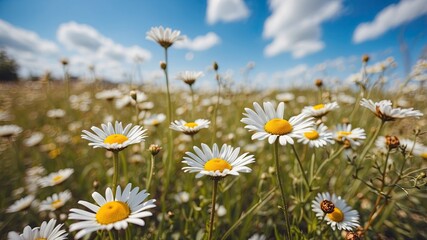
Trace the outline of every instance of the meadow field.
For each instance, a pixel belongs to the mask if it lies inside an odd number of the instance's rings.
[[[427,194],[426,190],[427,150],[426,125],[427,101],[426,88],[411,75],[384,88],[382,81],[388,66],[384,64],[377,72],[366,55],[360,62],[360,78],[351,83],[335,85],[315,79],[305,88],[256,90],[227,84],[222,77],[221,65],[213,65],[212,89],[197,89],[199,73],[190,71],[177,76],[184,82],[169,76],[166,62],[161,65],[167,80],[155,86],[127,83],[115,84],[98,81],[78,80],[70,81],[66,72],[65,79],[56,82],[46,78],[36,81],[24,81],[0,84],[0,217],[0,239],[24,239],[32,234],[39,234],[37,239],[331,239],[427,239]],[[414,68],[419,76],[426,76],[427,63],[421,60]],[[41,235],[42,230],[56,233],[56,238]]]

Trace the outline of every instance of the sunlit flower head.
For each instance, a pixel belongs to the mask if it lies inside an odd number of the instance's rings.
[[[166,49],[173,45],[176,41],[182,40],[185,38],[182,36],[180,36],[180,31],[176,30],[173,30],[169,28],[163,28],[163,26],[158,26],[160,27],[152,27],[149,32],[146,33],[146,39],[151,40],[158,43],[161,46]]]
[[[64,117],[66,113],[63,109],[50,109],[52,110],[48,110],[47,115],[47,117],[56,119],[60,119]]]
[[[332,133],[328,131],[328,128],[323,124],[318,125],[314,130],[312,130],[305,132],[299,137],[298,142],[302,142],[304,144],[308,144],[310,148],[316,147],[317,148],[323,147],[327,145],[328,144],[333,144],[334,142],[333,138]]]
[[[209,120],[202,119],[198,119],[193,122],[187,122],[183,120],[175,120],[175,121],[171,123],[170,128],[176,131],[182,132],[185,134],[189,135],[193,135],[199,132],[201,129],[210,127],[209,126],[210,122]]]
[[[392,106],[392,102],[389,100],[383,100],[379,102],[373,102],[372,100],[363,98],[360,103],[360,105],[367,108],[373,112],[377,117],[384,121],[393,121],[397,119],[407,118],[412,117],[418,118],[424,115],[421,112],[417,110],[413,110],[413,108],[404,109],[398,108],[393,108]]]
[[[58,185],[64,181],[69,178],[70,175],[74,173],[74,169],[68,168],[64,169],[62,169],[57,172],[50,173],[48,176],[41,178],[40,178],[38,182],[41,187],[45,187]]]
[[[45,200],[42,201],[39,206],[39,211],[44,211],[46,210],[53,211],[61,207],[70,199],[71,199],[71,192],[67,190],[63,192],[58,193],[60,194],[55,193],[51,196],[50,196]]]
[[[10,206],[5,211],[9,213],[21,211],[26,209],[30,207],[33,202],[33,201],[35,198],[35,196],[31,195],[29,195],[16,201]]]
[[[16,136],[20,134],[23,130],[22,128],[16,125],[4,125],[0,126],[0,137],[3,137],[7,138]]]
[[[285,105],[282,101],[278,106],[276,111],[271,102],[264,102],[263,109],[258,103],[254,102],[253,104],[255,111],[249,108],[245,108],[246,113],[242,113],[247,117],[241,119],[241,122],[246,124],[245,128],[256,133],[252,134],[252,139],[263,140],[267,138],[269,143],[273,144],[277,139],[281,145],[294,144],[293,138],[298,138],[302,133],[314,130],[314,123],[313,118],[307,117],[306,115],[302,114],[292,117],[288,120],[283,119]]]
[[[341,197],[334,194],[330,195],[327,191],[323,193],[318,193],[314,200],[312,202],[312,209],[316,214],[317,218],[321,220],[324,219],[327,223],[334,230],[344,230],[351,231],[359,226],[359,215],[357,211],[350,208],[347,204]]]
[[[176,79],[184,81],[186,84],[190,85],[190,86],[194,84],[197,79],[203,76],[203,72],[187,71],[179,73],[176,77]]]
[[[364,129],[358,128],[352,129],[352,125],[350,124],[338,124],[334,132],[334,138],[337,142],[345,145],[349,147],[355,148],[361,145],[364,139],[366,139],[366,134]]]
[[[116,121],[114,126],[110,121],[106,124],[101,124],[101,129],[94,126],[90,129],[95,133],[92,133],[86,130],[83,130],[82,138],[90,141],[89,146],[93,146],[95,148],[102,148],[106,149],[110,151],[120,151],[124,149],[130,145],[142,142],[146,136],[145,134],[146,130],[143,130],[142,126],[136,125],[132,127],[132,124],[128,124],[124,129],[121,122]]]
[[[143,120],[143,125],[150,126],[157,126],[166,120],[166,115],[162,113],[158,114],[153,114],[148,117],[147,118]]]
[[[40,144],[44,137],[44,134],[40,132],[33,132],[31,136],[23,140],[23,144],[28,147],[38,146],[36,145]]]
[[[145,222],[142,218],[152,216],[151,212],[147,210],[155,207],[155,198],[144,202],[144,201],[149,195],[145,190],[139,191],[139,187],[132,188],[132,184],[129,183],[122,192],[121,186],[117,186],[117,190],[114,198],[111,188],[106,188],[105,197],[97,192],[92,193],[92,197],[95,201],[97,205],[86,201],[79,201],[78,203],[89,209],[90,211],[83,210],[74,208],[70,210],[69,219],[80,221],[70,225],[70,231],[78,231],[75,238],[78,239],[95,231],[102,230],[109,230],[114,229],[119,230],[128,228],[128,224],[135,224],[140,226],[144,226]]]
[[[318,118],[325,115],[331,111],[335,109],[339,108],[339,106],[337,102],[331,102],[333,103],[320,104],[312,106],[307,106],[303,108],[302,113],[307,114],[305,115]]]
[[[205,144],[202,144],[200,148],[196,146],[193,147],[195,154],[187,151],[182,162],[188,165],[187,167],[183,167],[184,172],[197,172],[196,178],[199,178],[205,175],[216,178],[222,178],[228,175],[239,175],[239,172],[247,173],[252,171],[247,165],[254,162],[255,160],[254,156],[247,153],[245,153],[239,156],[240,148],[235,148],[225,144],[219,149],[217,144],[214,144],[212,149]]]
[[[48,221],[50,222],[43,221],[40,227],[31,228],[30,226],[26,226],[22,234],[19,234],[15,232],[9,232],[8,237],[9,240],[62,240],[67,239],[67,235],[68,235],[65,230],[61,230],[63,224],[56,225],[56,219],[52,219]]]

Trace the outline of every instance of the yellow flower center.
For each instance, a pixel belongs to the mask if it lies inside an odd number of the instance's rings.
[[[292,131],[293,127],[287,120],[275,118],[267,122],[264,127],[265,131],[271,134],[278,135],[284,135]]]
[[[47,238],[37,238],[34,240],[47,240]]]
[[[63,176],[59,175],[54,177],[53,176],[53,181],[54,183],[58,183],[61,182],[62,178],[63,180]]]
[[[339,222],[343,221],[344,217],[344,214],[343,213],[339,208],[335,207],[333,212],[328,214],[327,213],[327,217],[331,220],[335,222]]]
[[[107,225],[108,224],[117,222],[127,218],[130,214],[130,210],[128,205],[127,204],[120,201],[111,201],[113,202],[108,202],[100,207],[100,208],[96,214],[96,218],[97,222],[103,225]]]
[[[109,135],[104,141],[104,143],[111,144],[112,144],[116,143],[121,144],[129,139],[124,135],[120,134],[111,134],[113,135]]]
[[[198,124],[194,122],[189,122],[183,125],[190,128],[194,128],[198,126]]]
[[[337,137],[339,141],[342,141],[342,137],[347,136],[351,134],[351,132],[345,131],[340,131],[337,133]]]
[[[314,106],[313,107],[314,110],[319,110],[324,108],[324,104],[319,104]]]
[[[205,170],[210,171],[218,171],[222,172],[226,169],[232,170],[232,166],[226,161],[222,159],[217,158],[213,158],[205,163],[204,168]]]
[[[424,153],[420,153],[422,154],[420,155],[423,159],[427,159],[427,152],[422,152]]]
[[[54,209],[58,209],[59,207],[63,206],[63,202],[60,200],[55,200],[57,201],[53,201],[51,204]]]
[[[305,137],[311,140],[314,140],[319,138],[319,135],[317,131],[313,130],[312,131],[306,132],[304,134]]]

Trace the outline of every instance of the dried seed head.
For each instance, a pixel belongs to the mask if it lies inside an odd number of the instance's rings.
[[[388,136],[388,135],[385,137],[386,141],[386,145],[387,145],[389,149],[393,149],[399,147],[400,143],[398,138],[395,136]]]
[[[151,144],[148,149],[153,156],[157,155],[162,149],[162,147],[159,147],[161,146],[155,144]]]
[[[315,85],[320,88],[321,87],[323,86],[323,80],[321,79],[316,79],[315,81]]]
[[[334,212],[335,206],[331,201],[324,199],[326,200],[324,200],[320,203],[320,207],[324,213],[328,214]]]
[[[213,68],[216,72],[219,68],[219,67],[216,61],[215,63],[214,61],[213,66]]]
[[[345,239],[348,240],[359,240],[361,239],[359,235],[356,233],[352,232],[348,232],[346,235]]]
[[[167,66],[166,62],[161,61],[160,64],[160,66],[162,70],[166,70]]]
[[[370,58],[369,55],[365,54],[362,56],[362,61],[363,63],[367,63],[368,62]]]
[[[67,58],[62,58],[60,61],[62,65],[66,66],[67,64],[68,66],[68,62],[69,63]]]

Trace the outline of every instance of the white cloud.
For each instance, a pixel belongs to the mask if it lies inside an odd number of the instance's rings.
[[[227,22],[237,21],[243,19],[247,18],[249,15],[249,10],[244,1],[242,0],[208,0],[207,7],[207,16],[206,16],[208,24],[214,24],[220,21]]]
[[[353,37],[353,42],[358,43],[377,38],[386,32],[400,25],[411,21],[422,15],[427,14],[427,0],[402,0],[396,4],[392,4],[388,6],[379,12],[375,17],[374,22],[367,22],[359,24],[354,32]]]
[[[203,51],[211,48],[214,46],[219,44],[221,40],[218,35],[212,32],[210,32],[205,35],[195,37],[193,40],[185,36],[183,40],[181,41],[175,42],[174,47],[181,49],[187,49],[193,51]]]
[[[117,43],[101,34],[94,28],[88,25],[74,22],[69,22],[60,25],[57,34],[58,41],[66,47],[70,51],[77,54],[71,56],[70,65],[74,65],[74,69],[79,69],[76,71],[86,71],[88,65],[95,65],[98,72],[103,74],[106,78],[115,80],[119,79],[123,79],[123,75],[130,72],[133,64],[135,64],[136,59],[142,59],[145,61],[151,59],[151,54],[149,51],[138,46],[134,46],[126,47]]]
[[[11,57],[15,59],[20,67],[20,73],[24,75],[35,74],[39,74],[46,70],[46,66],[50,66],[52,62],[58,63],[59,53],[59,48],[54,42],[40,38],[36,33],[11,25],[11,24],[0,19],[0,48],[3,48]]]
[[[266,20],[264,24],[263,37],[267,39],[274,39],[264,50],[264,54],[268,57],[274,56],[284,52],[291,52],[294,58],[300,58],[323,49],[325,45],[321,40],[321,25],[322,23],[339,15],[343,7],[342,0],[319,0],[315,1],[309,0],[270,0],[269,3],[272,14]]]

